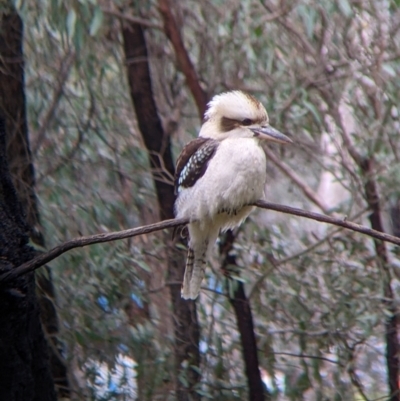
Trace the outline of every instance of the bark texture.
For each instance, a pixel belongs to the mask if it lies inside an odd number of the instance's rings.
[[[6,129],[5,134],[6,153],[12,180],[26,220],[30,238],[32,242],[42,247],[45,245],[40,223],[37,199],[35,192],[35,177],[28,135],[24,80],[23,37],[23,24],[17,12],[11,8],[8,14],[3,14],[1,19],[0,44],[1,65],[0,72],[0,113],[4,116]],[[58,339],[58,322],[56,310],[53,302],[54,292],[50,271],[46,266],[46,271],[41,271],[37,277],[37,283],[38,297],[41,311],[40,315],[48,341],[52,344],[50,355],[52,371],[57,387],[58,396],[64,397],[69,395],[66,365],[61,357],[61,349]]]
[[[1,379],[0,392],[0,399],[10,401],[45,401],[56,400],[56,395],[49,363],[47,343],[43,332],[39,314],[39,306],[35,292],[35,283],[34,274],[30,273],[0,286],[0,375]],[[28,227],[23,216],[23,211],[11,179],[6,157],[6,142],[4,126],[4,119],[0,118],[0,266],[0,270],[4,272],[29,260],[35,256],[35,252],[29,245]]]

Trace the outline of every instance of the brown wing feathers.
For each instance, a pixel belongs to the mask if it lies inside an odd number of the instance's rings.
[[[181,188],[187,188],[193,186],[198,179],[204,175],[210,160],[213,156],[220,142],[210,138],[197,138],[186,145],[178,158],[177,162],[174,182],[175,186],[175,192],[178,193]]]

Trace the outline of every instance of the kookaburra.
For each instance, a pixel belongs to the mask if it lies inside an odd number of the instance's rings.
[[[187,259],[181,294],[184,299],[194,299],[198,296],[202,280],[204,276],[208,252],[215,242],[220,231],[236,228],[248,216],[252,209],[251,204],[263,197],[266,180],[266,157],[261,145],[263,141],[271,141],[281,143],[292,143],[290,139],[270,125],[268,115],[262,104],[252,96],[241,91],[232,91],[215,96],[209,103],[198,138],[192,141],[185,146],[177,161],[175,180],[175,188],[177,195],[175,206],[175,218],[188,218],[190,222],[188,226],[189,238]]]

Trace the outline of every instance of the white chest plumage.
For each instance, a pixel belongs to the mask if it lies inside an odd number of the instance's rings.
[[[264,152],[260,146],[257,139],[249,138],[227,139],[220,144],[214,156],[209,162],[206,172],[196,183],[193,187],[183,189],[179,194],[176,204],[177,218],[188,218],[192,221],[196,220],[201,221],[215,219],[217,215],[226,212],[232,215],[232,220],[237,220],[236,217],[241,208],[261,198],[263,194],[266,178],[266,160]]]

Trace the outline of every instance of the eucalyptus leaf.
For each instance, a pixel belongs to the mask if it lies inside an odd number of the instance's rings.
[[[96,8],[95,6],[93,18],[90,25],[90,29],[89,32],[91,36],[95,36],[101,27],[103,23],[104,16],[103,12],[99,6],[97,6]]]

